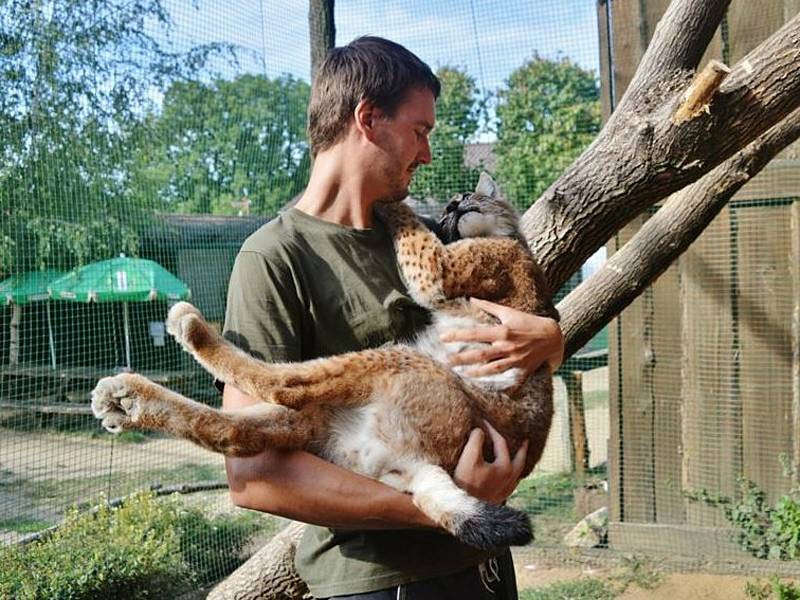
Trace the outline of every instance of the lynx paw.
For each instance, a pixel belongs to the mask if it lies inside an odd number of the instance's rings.
[[[168,332],[188,351],[192,352],[204,345],[213,335],[198,309],[188,302],[179,302],[170,309],[166,324]]]
[[[122,374],[117,376],[103,378],[98,383],[92,393],[92,410],[95,417],[100,420],[103,427],[113,433],[118,433],[133,426],[136,421],[140,411],[139,400],[133,384],[138,376],[130,374]]]

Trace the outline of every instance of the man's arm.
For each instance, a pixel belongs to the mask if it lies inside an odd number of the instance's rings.
[[[356,529],[436,528],[435,524],[412,503],[411,496],[386,485],[335,465],[305,451],[286,451],[270,449],[252,457],[225,459],[232,500],[235,505],[323,526]],[[457,482],[475,496],[491,502],[503,501],[515,486],[522,471],[517,464],[510,468],[508,461],[484,462],[482,456],[483,436],[472,434],[455,473]],[[227,384],[223,396],[223,409],[229,409],[250,405],[259,402]],[[509,454],[497,445],[506,443],[500,438],[494,442],[497,456]]]

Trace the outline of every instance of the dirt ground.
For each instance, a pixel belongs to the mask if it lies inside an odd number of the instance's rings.
[[[559,582],[566,582],[586,578],[599,578],[609,583],[615,590],[623,590],[615,597],[621,600],[749,600],[744,588],[747,583],[767,583],[766,574],[728,573],[717,573],[691,569],[681,570],[681,565],[660,560],[641,558],[636,560],[637,570],[618,557],[610,556],[598,560],[574,555],[561,561],[556,557],[548,557],[545,550],[514,549],[514,558],[519,589],[542,587]],[[798,581],[793,578],[780,577],[784,581]],[[565,552],[557,552],[563,556]]]

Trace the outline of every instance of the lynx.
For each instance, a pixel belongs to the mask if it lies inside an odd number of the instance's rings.
[[[468,345],[440,342],[441,332],[496,322],[492,317],[470,305],[468,298],[474,296],[533,313],[557,318],[545,281],[520,233],[517,215],[487,175],[482,176],[475,193],[458,195],[448,206],[439,224],[442,241],[403,203],[381,205],[380,215],[391,232],[401,273],[414,300],[432,311],[431,324],[414,341],[298,363],[268,364],[255,359],[229,343],[205,322],[198,310],[188,303],[178,303],[169,311],[167,330],[211,375],[264,402],[249,409],[223,412],[184,397],[133,373],[101,379],[93,392],[92,409],[105,428],[115,433],[130,428],[157,430],[190,440],[210,450],[232,456],[252,456],[267,447],[302,449],[411,494],[415,505],[440,526],[465,543],[484,550],[529,542],[533,535],[527,515],[508,506],[489,504],[469,495],[450,478],[471,430],[487,420],[506,438],[513,453],[529,439],[524,474],[529,473],[541,456],[552,417],[552,377],[546,365],[522,382],[518,370],[470,379],[460,367],[448,368],[447,355]]]

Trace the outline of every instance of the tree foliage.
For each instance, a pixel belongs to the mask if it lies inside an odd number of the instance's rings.
[[[445,203],[453,194],[473,189],[478,181],[479,169],[465,165],[466,145],[478,130],[480,103],[478,99],[475,80],[465,72],[453,67],[440,67],[436,73],[442,84],[441,95],[437,102],[437,124],[430,138],[432,159],[431,164],[420,168],[414,179],[410,192],[413,197]]]
[[[170,18],[162,0],[7,0],[0,8],[0,138],[2,157],[0,169],[0,272],[47,266],[63,268],[124,251],[135,253],[138,244],[135,223],[143,221],[150,203],[130,186],[132,151],[138,142],[137,132],[140,119],[152,102],[152,91],[166,88],[170,82],[196,76],[210,56],[225,49],[216,43],[196,47],[181,53],[169,49]]]
[[[599,130],[601,121],[598,84],[593,73],[583,69],[566,57],[555,60],[535,56],[511,73],[504,89],[500,90],[497,111],[498,123],[498,139],[495,149],[498,159],[496,175],[505,192],[519,208],[527,208],[569,166],[594,138]]]
[[[306,109],[310,90],[307,83],[287,75],[272,80],[260,75],[242,75],[231,81],[218,79],[210,83],[178,81],[165,94],[162,111],[149,119],[150,139],[155,140],[139,157],[139,186],[151,193],[162,210],[174,212],[238,214],[249,200],[249,209],[260,214],[272,214],[305,186],[310,166],[309,151],[305,133]]]

